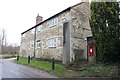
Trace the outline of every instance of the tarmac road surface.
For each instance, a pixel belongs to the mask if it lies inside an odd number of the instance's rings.
[[[13,63],[11,59],[0,59],[0,71],[1,69],[0,74],[0,78],[2,75],[2,78],[58,78],[54,76],[49,74],[48,73],[41,70],[36,69],[22,65]]]

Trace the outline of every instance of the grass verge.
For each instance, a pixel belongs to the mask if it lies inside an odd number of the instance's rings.
[[[27,60],[27,58],[20,57],[19,60],[20,61],[16,61],[15,59],[15,62],[19,64],[23,64],[29,66],[40,69],[41,70],[45,71],[56,76],[61,77],[65,77],[69,78],[74,77],[116,77],[120,76],[119,70],[120,71],[118,66],[116,65],[112,65],[108,64],[110,65],[102,64],[88,63],[85,65],[81,67],[78,67],[78,68],[74,70],[70,69],[71,66],[67,67],[69,68],[65,68],[65,66],[61,65],[63,64],[57,63],[55,65],[55,70],[52,70],[52,63],[49,61],[44,61],[40,60],[42,61],[31,60],[31,61],[30,65]],[[80,65],[82,65],[81,63]],[[78,66],[77,64],[76,66]]]
[[[104,64],[87,64],[87,65],[80,69],[79,68],[78,74],[79,72],[79,76],[86,77],[119,77],[120,76],[119,71],[119,67],[116,65],[106,64],[108,65]]]
[[[16,63],[21,64],[27,65],[32,67],[40,69],[50,73],[59,77],[64,76],[65,70],[65,69],[62,64],[55,64],[55,68],[56,69],[52,70],[52,63],[49,61],[41,61],[31,60],[30,64],[28,63],[27,58],[23,57],[25,58],[20,57],[18,62],[16,59],[15,61]]]

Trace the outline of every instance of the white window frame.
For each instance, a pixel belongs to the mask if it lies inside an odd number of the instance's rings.
[[[56,18],[58,17],[54,18],[54,25],[57,25],[58,23],[58,18]]]
[[[37,48],[42,48],[42,43],[41,39],[39,42],[37,39]],[[39,45],[40,43],[41,45]]]
[[[53,19],[52,18],[49,22],[49,27],[52,27],[54,25],[52,24],[53,22],[52,23]]]
[[[58,18],[57,17],[52,19],[49,21],[49,27],[52,27],[57,25],[58,23]]]
[[[49,41],[49,48],[56,48],[57,46],[58,40],[55,36],[55,38],[50,38]]]
[[[43,31],[42,30],[43,25],[40,25],[37,27],[37,31],[39,32]]]

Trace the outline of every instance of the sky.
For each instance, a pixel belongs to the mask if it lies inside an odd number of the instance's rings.
[[[21,37],[21,33],[32,27],[36,24],[36,18],[37,14],[38,14],[43,17],[43,21],[44,20],[48,18],[65,9],[69,7],[70,6],[74,5],[81,2],[81,0],[0,0],[0,34],[1,34],[3,29],[5,30],[6,38],[8,44],[13,44],[20,45]]]
[[[43,17],[43,21],[44,20],[56,14],[69,7],[81,2],[81,0],[0,0],[0,35],[2,31],[4,28],[6,35],[7,43],[9,44],[13,44],[20,45],[21,39],[21,33],[32,27],[36,24],[36,18],[37,14],[38,14]]]

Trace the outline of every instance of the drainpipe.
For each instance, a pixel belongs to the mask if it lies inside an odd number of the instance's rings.
[[[72,32],[71,29],[72,31],[71,27],[73,27],[72,23],[73,25],[72,21],[73,23],[72,14],[71,9],[70,12],[70,16],[71,14],[70,19],[70,27],[69,25],[70,29],[70,61],[71,63],[73,58],[74,60],[74,55],[73,57],[74,54],[72,49],[72,45],[71,36]]]
[[[34,59],[35,57],[36,49],[35,51],[36,45],[36,29],[35,27],[34,38]]]

